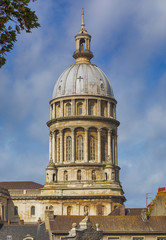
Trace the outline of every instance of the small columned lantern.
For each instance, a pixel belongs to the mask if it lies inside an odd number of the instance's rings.
[[[90,50],[90,46],[91,36],[88,34],[86,28],[85,30],[84,17],[84,9],[82,9],[82,21],[81,28],[79,32],[75,37],[76,43],[76,50],[73,55],[73,56],[76,60],[76,63],[81,62],[83,60],[85,63],[85,58],[88,63],[89,63],[91,58],[93,58],[93,55],[91,51]]]

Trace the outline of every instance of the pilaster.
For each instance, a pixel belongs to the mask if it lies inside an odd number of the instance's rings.
[[[71,129],[72,143],[72,162],[75,162],[75,129],[73,128]]]
[[[84,156],[85,162],[88,162],[88,128],[85,128],[85,151]]]
[[[52,158],[54,163],[55,163],[55,138],[56,132],[53,132],[52,135],[52,156],[53,154]]]
[[[111,164],[112,162],[112,150],[111,146],[112,146],[111,142],[112,136],[111,135],[111,131],[109,128],[108,133],[108,159]]]
[[[52,161],[52,132],[50,132],[49,137],[49,162]]]
[[[101,132],[102,130],[101,129],[97,129],[98,135],[98,163],[101,163]]]
[[[75,99],[72,99],[71,103],[72,101],[72,115],[75,116],[76,114],[76,108],[75,103]]]
[[[60,103],[60,117],[63,117],[63,111],[64,113],[63,108],[63,100],[61,100]]]
[[[60,130],[60,163],[64,162],[63,161],[63,130]]]
[[[110,107],[111,109],[110,105],[111,105],[109,101],[107,103],[107,117],[111,118],[110,117]]]
[[[97,101],[98,105],[97,103],[98,107],[98,116],[101,116],[101,100],[99,98]]]
[[[115,165],[119,164],[117,162],[117,134],[115,134],[114,137],[114,151]]]

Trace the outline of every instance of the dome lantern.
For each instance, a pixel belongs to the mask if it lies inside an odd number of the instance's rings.
[[[82,21],[81,28],[79,32],[75,37],[76,43],[76,50],[73,55],[73,56],[76,60],[76,63],[90,63],[90,59],[93,58],[93,55],[91,51],[90,50],[90,45],[91,37],[87,32],[86,27],[85,29],[84,16],[84,9],[82,9]]]

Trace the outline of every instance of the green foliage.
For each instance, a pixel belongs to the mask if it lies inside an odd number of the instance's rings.
[[[0,68],[5,64],[6,60],[5,55],[6,57],[6,53],[11,51],[14,45],[14,42],[18,41],[17,40],[17,34],[19,34],[24,30],[29,33],[33,28],[37,28],[41,25],[38,23],[38,19],[34,11],[30,11],[32,10],[28,7],[28,4],[32,1],[34,2],[35,0],[0,0],[0,52]]]

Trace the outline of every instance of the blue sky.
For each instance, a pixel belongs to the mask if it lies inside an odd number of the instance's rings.
[[[81,8],[85,8],[85,23],[88,33],[92,35],[91,48],[94,54],[92,62],[102,69],[109,78],[114,91],[115,98],[118,102],[117,109],[117,118],[121,123],[118,133],[118,150],[119,164],[121,168],[120,179],[127,199],[126,207],[145,207],[145,193],[151,193],[151,198],[155,197],[158,187],[166,186],[165,180],[166,162],[166,36],[166,0],[160,0],[90,0],[55,0],[40,1],[30,4],[38,16],[41,27],[30,34],[22,33],[19,37],[14,49],[7,57],[7,63],[0,71],[0,79],[1,83],[0,94],[0,181],[8,181],[31,180],[45,184],[45,169],[48,163],[48,130],[46,123],[49,119],[49,102],[52,96],[53,87],[60,74],[75,61],[72,57],[75,47],[74,36],[78,33],[81,23]]]

